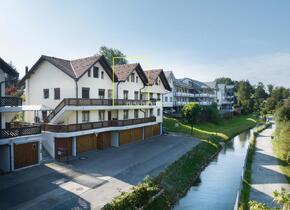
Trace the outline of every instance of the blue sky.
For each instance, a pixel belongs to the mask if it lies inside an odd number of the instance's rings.
[[[148,0],[144,1],[134,0],[97,0],[93,1],[59,0],[42,1],[34,0],[17,1],[13,0],[5,1],[0,0],[1,9],[0,18],[0,56],[7,61],[12,61],[23,76],[25,65],[31,67],[42,54],[69,59],[84,57],[95,54],[102,45],[117,48],[129,56],[143,57],[139,61],[147,68],[161,68],[174,71],[176,77],[191,77],[198,80],[209,81],[221,76],[228,76],[238,80],[247,79],[254,83],[261,81],[267,84],[271,83],[290,87],[290,1],[282,0],[278,1],[270,0],[245,0],[241,1],[229,0],[178,0]]]

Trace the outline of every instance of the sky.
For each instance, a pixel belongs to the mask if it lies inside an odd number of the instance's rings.
[[[290,1],[284,0],[210,0],[148,0],[144,1],[138,0],[48,0],[0,0],[1,9],[0,16],[0,57],[9,62],[11,61],[23,77],[25,66],[31,67],[42,54],[67,59],[73,59],[90,56],[96,54],[102,45],[119,49],[130,58],[130,62],[140,62],[144,69],[161,68],[167,71],[173,71],[177,78],[188,77],[202,81],[211,81],[218,77],[230,77],[235,80],[248,80],[254,84],[261,81],[265,84],[290,87]]]

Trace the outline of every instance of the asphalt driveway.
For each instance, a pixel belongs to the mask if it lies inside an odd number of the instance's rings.
[[[140,142],[122,146],[118,148],[112,148],[102,151],[97,151],[85,153],[80,156],[88,158],[80,161],[79,159],[69,161],[66,163],[53,162],[12,173],[0,177],[0,209],[27,209],[31,210],[35,209],[99,209],[113,198],[118,195],[123,191],[128,191],[132,186],[142,181],[146,175],[154,176],[158,174],[171,163],[200,142],[190,137],[169,135],[156,137]]]

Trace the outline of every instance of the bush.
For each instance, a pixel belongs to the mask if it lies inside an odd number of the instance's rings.
[[[208,121],[214,123],[218,123],[221,118],[219,111],[216,104],[214,104],[207,106],[203,106],[201,110],[201,121]]]

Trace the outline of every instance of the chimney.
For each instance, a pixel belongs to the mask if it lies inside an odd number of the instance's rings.
[[[29,73],[28,72],[28,66],[26,66],[25,69],[25,74]]]

